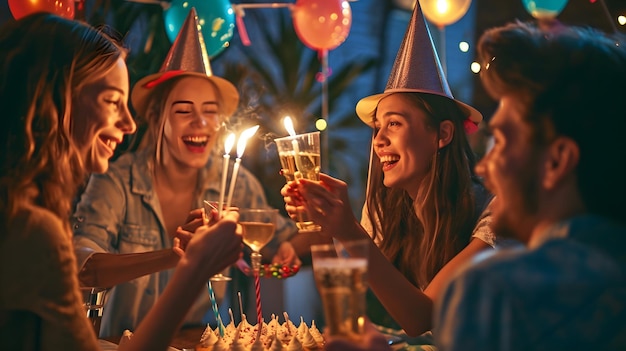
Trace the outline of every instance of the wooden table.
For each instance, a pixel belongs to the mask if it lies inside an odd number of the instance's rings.
[[[194,327],[181,329],[174,337],[170,345],[175,348],[181,349],[188,348],[193,349],[199,344],[201,336],[207,326],[203,326],[201,327]]]
[[[171,347],[182,350],[183,349],[193,349],[199,344],[200,338],[205,329],[205,326],[199,326],[197,327],[187,327],[182,329],[176,333],[170,344]],[[121,338],[122,337],[110,337],[106,338],[102,338],[102,339],[118,344]]]

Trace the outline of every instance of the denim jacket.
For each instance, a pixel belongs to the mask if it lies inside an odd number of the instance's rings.
[[[159,200],[153,186],[153,171],[154,149],[145,149],[137,152],[123,155],[111,165],[106,173],[92,175],[77,205],[72,221],[74,233],[74,246],[80,270],[92,254],[100,252],[115,253],[137,253],[172,248],[172,241],[166,231]],[[134,330],[164,290],[174,271],[173,269],[144,276],[116,286],[107,293],[100,333],[101,337],[121,335],[125,329]],[[253,174],[244,168],[240,167],[231,203],[241,208],[251,208],[268,207],[263,187]],[[213,157],[200,173],[195,208],[202,208],[202,200],[216,200],[219,196],[222,166],[212,166]],[[297,229],[294,222],[287,218],[279,216],[274,239],[267,245],[276,250],[280,242],[287,240]],[[211,307],[208,294],[202,294],[188,313],[185,324],[202,324],[203,316]]]

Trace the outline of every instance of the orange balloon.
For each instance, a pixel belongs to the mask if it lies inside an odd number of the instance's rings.
[[[69,19],[73,19],[75,15],[75,4],[74,0],[8,0],[9,9],[15,19],[19,19],[33,13],[40,12],[49,12]]]
[[[350,30],[352,18],[351,8],[347,0],[297,0],[292,12],[293,21],[296,33],[302,42],[309,47],[316,50],[330,50],[335,48],[344,42],[348,35]]]
[[[443,27],[450,24],[454,23],[464,16],[470,7],[471,0],[419,0],[421,8],[426,19],[439,27]]]

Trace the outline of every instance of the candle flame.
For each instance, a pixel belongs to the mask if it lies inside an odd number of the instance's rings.
[[[284,119],[284,125],[290,136],[295,136],[296,134],[295,130],[293,126],[293,123],[290,117],[288,116],[287,115]]]
[[[250,138],[254,135],[259,127],[259,125],[255,126],[247,129],[242,132],[239,138],[237,145],[237,157],[240,158],[242,157],[248,140]]]
[[[225,155],[231,154],[230,153],[232,148],[235,142],[235,135],[234,133],[230,133],[228,137],[226,138],[224,147],[225,151]]]

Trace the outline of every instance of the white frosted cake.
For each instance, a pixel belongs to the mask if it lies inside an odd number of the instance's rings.
[[[243,314],[243,320],[236,327],[233,321],[224,327],[224,335],[220,336],[219,328],[212,329],[207,326],[196,349],[198,351],[278,351],[282,350],[291,351],[305,351],[322,350],[324,341],[320,332],[312,320],[310,328],[301,317],[298,327],[291,321],[286,313],[284,313],[285,321],[281,324],[278,317],[273,315],[269,323],[262,322],[258,325],[251,325]],[[261,329],[259,334],[259,325]]]

